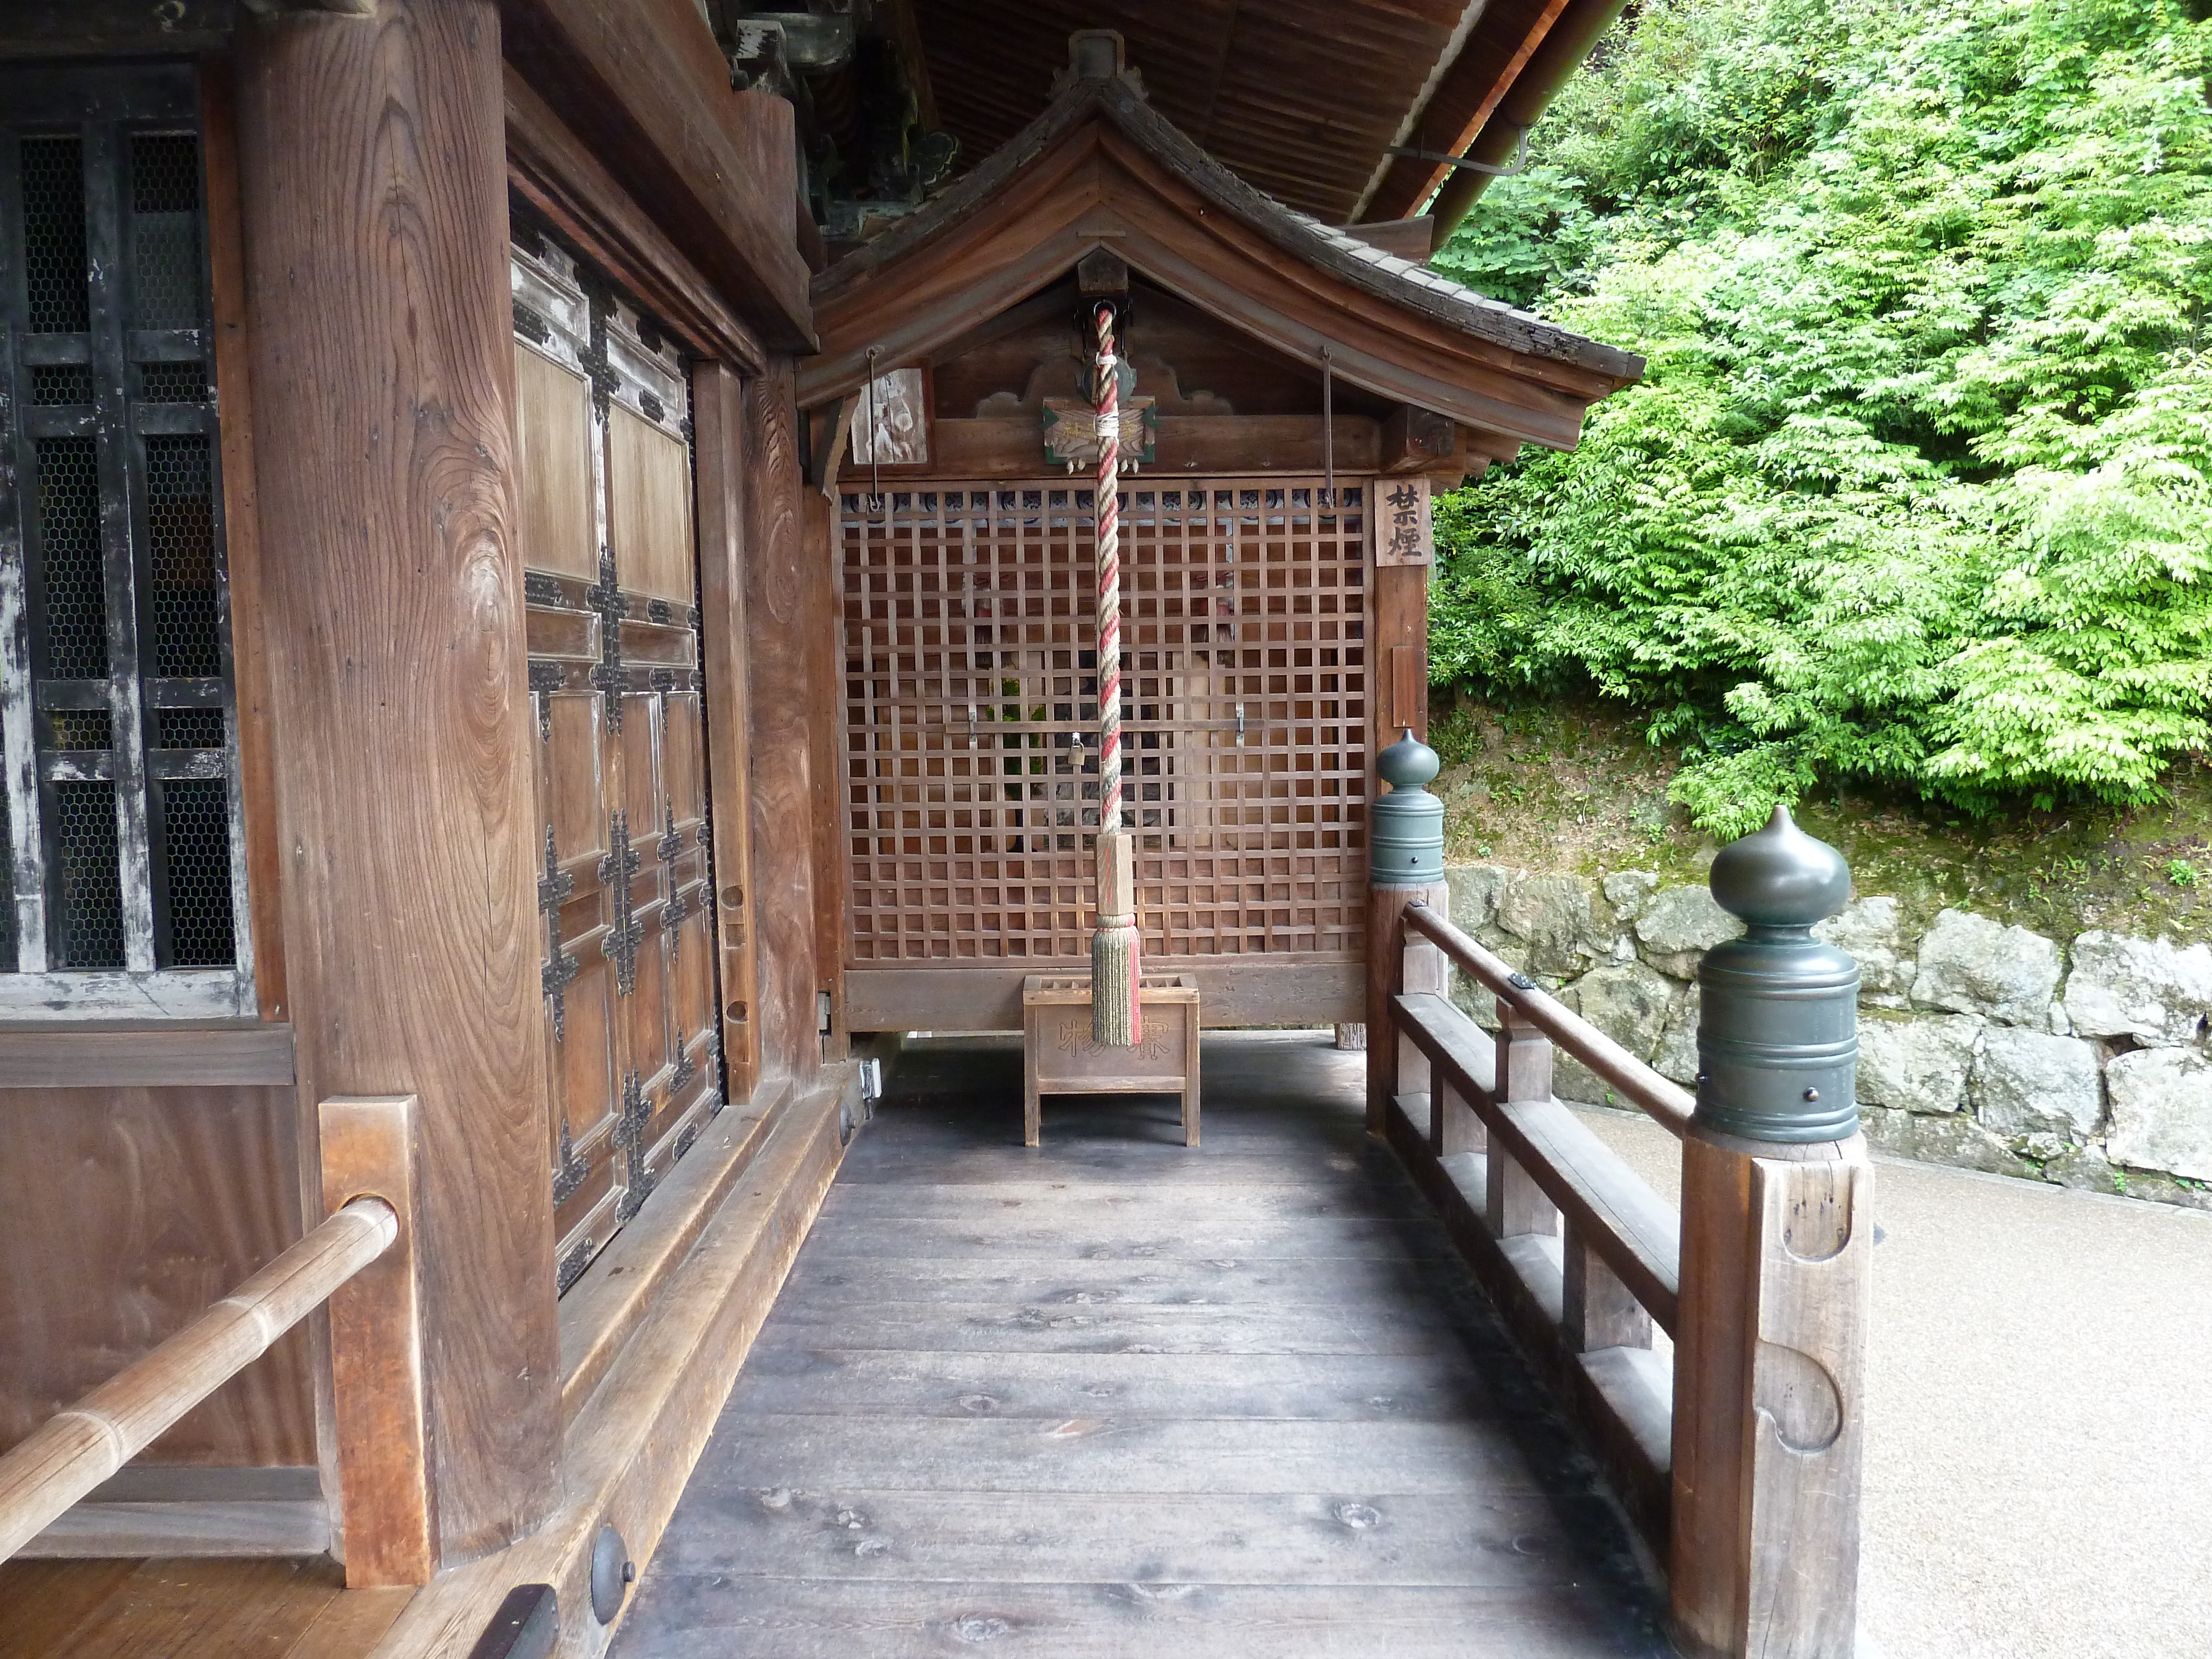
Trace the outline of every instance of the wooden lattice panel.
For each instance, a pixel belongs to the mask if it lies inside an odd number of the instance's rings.
[[[1097,815],[1093,495],[1066,480],[1013,485],[956,483],[841,500],[851,892],[848,962],[855,966],[1046,963],[1087,959]],[[1123,491],[1126,824],[1138,834],[1140,917],[1148,955],[1175,958],[1269,955],[1357,958],[1363,947],[1370,671],[1366,652],[1370,480],[1340,480],[1341,511],[1328,512],[1320,478],[1139,483]]]

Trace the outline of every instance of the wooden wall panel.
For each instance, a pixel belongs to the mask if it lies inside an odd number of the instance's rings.
[[[610,535],[623,586],[684,605],[691,605],[695,592],[690,462],[685,446],[617,404],[610,410],[608,441]]]
[[[743,450],[750,460],[745,501],[750,691],[752,715],[753,896],[757,933],[759,1024],[764,1072],[811,1077],[820,1066],[816,1018],[816,898],[811,840],[814,708],[810,634],[831,630],[831,616],[808,609],[814,588],[807,575],[792,366],[781,359],[745,386]]]
[[[595,580],[598,565],[592,494],[589,386],[582,377],[518,342],[514,349],[520,543],[522,557],[530,567]]]
[[[183,1089],[0,1090],[0,1252],[8,1286],[0,1297],[0,1449],[8,1446],[180,1328],[301,1236],[296,1110],[290,1088],[228,1085]],[[299,1466],[316,1461],[313,1404],[306,1334],[293,1334],[153,1444],[146,1462]]]
[[[239,26],[240,141],[264,555],[286,882],[285,925],[303,1097],[411,1091],[422,1098],[426,1335],[441,1550],[448,1561],[495,1547],[538,1525],[552,1499],[559,1429],[559,1361],[545,1133],[538,872],[521,560],[514,544],[514,388],[499,18],[489,0],[381,0],[374,21],[294,13]]]

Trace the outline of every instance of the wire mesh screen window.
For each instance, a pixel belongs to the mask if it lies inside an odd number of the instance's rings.
[[[855,965],[1084,960],[1087,949],[1097,807],[1093,498],[1091,491],[1044,483],[1021,486],[961,484],[841,499],[852,961]],[[1137,833],[1139,908],[1148,956],[1358,955],[1363,941],[1368,709],[1366,485],[1349,484],[1332,513],[1320,479],[1203,480],[1124,491],[1125,825]]]
[[[235,730],[210,339],[202,167],[192,71],[180,67],[0,72],[0,444],[17,488],[0,500],[0,747],[8,902],[0,902],[0,1013],[232,1016],[252,1012],[240,836]]]

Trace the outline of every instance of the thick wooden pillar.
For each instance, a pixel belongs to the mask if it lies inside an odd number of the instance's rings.
[[[555,1488],[559,1385],[521,568],[513,544],[512,374],[500,33],[492,0],[380,0],[372,17],[301,13],[240,24],[238,43],[241,192],[288,966],[302,1097],[408,1094],[419,1097],[422,1364],[438,1561],[448,1565],[518,1538],[545,1516]]]
[[[788,359],[779,359],[745,386],[744,450],[750,459],[745,500],[750,684],[753,726],[752,769],[753,859],[758,949],[760,1041],[763,1072],[810,1078],[819,1070],[814,822],[814,725],[836,720],[836,708],[817,708],[812,634],[834,623],[814,609],[818,588],[808,574],[805,513],[798,447],[793,372]]]
[[[1690,1659],[1850,1659],[1856,1650],[1861,1473],[1864,1431],[1864,1353],[1872,1271],[1872,1171],[1863,1138],[1806,1146],[1747,1141],[1694,1128],[1683,1143],[1680,1293],[1674,1401],[1670,1594],[1676,1644]]]

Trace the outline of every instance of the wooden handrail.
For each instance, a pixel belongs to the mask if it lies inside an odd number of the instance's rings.
[[[1433,994],[1401,994],[1392,1002],[1396,1028],[1428,1055],[1434,1068],[1482,1121],[1492,1148],[1507,1151],[1663,1330],[1675,1331],[1679,1294],[1679,1224],[1674,1214],[1626,1164],[1565,1108],[1553,1101],[1509,1102],[1498,1098],[1490,1083],[1491,1071],[1473,1040],[1483,1035],[1461,1009]]]
[[[379,1197],[358,1197],[347,1203],[185,1328],[40,1428],[0,1458],[0,1561],[4,1561],[241,1370],[391,1247],[399,1236],[399,1219],[392,1206]]]
[[[1696,1101],[1687,1091],[1666,1079],[1579,1016],[1566,1008],[1430,906],[1409,903],[1402,913],[1405,927],[1426,938],[1483,985],[1617,1092],[1680,1139],[1686,1133]]]

